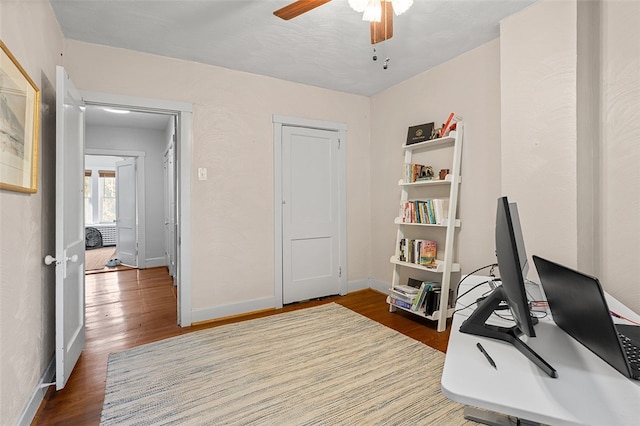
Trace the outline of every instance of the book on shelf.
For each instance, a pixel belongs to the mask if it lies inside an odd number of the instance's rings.
[[[391,304],[407,309],[411,309],[412,303],[413,302],[408,302],[397,298],[392,295],[390,295],[389,300]]]
[[[446,219],[446,208],[447,200],[443,199],[428,199],[424,200],[410,200],[401,202],[399,214],[400,222],[405,223],[434,224],[443,224]]]
[[[404,182],[409,183],[414,183],[418,181],[429,180],[435,180],[439,179],[435,177],[432,166],[414,163],[404,163]]]
[[[436,265],[437,245],[435,241],[416,239],[410,239],[404,238],[400,240],[399,245],[398,260],[409,263],[419,264],[427,267]]]

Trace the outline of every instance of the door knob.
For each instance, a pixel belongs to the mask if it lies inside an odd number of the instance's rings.
[[[78,259],[78,255],[75,254],[70,257],[67,257],[66,260],[70,260],[71,262],[76,263]]]
[[[53,264],[56,260],[53,256],[49,255],[48,255],[44,258],[44,262],[46,265],[50,265]]]

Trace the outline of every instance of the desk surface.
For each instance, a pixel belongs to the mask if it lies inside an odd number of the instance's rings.
[[[463,404],[546,424],[557,425],[637,425],[640,417],[640,381],[628,379],[576,341],[555,325],[550,315],[540,321],[535,327],[537,338],[520,337],[558,371],[558,378],[550,378],[509,343],[459,332],[460,325],[473,311],[475,305],[454,315],[441,384],[443,393],[451,399]],[[640,317],[616,300],[608,296],[609,308],[639,322]],[[467,305],[489,290],[488,285],[484,285],[458,300],[458,308]],[[459,294],[484,281],[486,277],[470,276],[460,285]],[[496,363],[497,370],[491,366],[475,345],[480,342]],[[499,319],[495,322],[502,325],[513,325]]]

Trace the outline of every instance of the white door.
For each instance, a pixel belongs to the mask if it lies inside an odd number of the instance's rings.
[[[339,141],[337,132],[307,128],[284,126],[282,132],[282,184],[283,202],[282,206],[283,258],[283,303],[288,303],[340,293],[340,244],[339,191],[340,177],[338,155]]]
[[[130,158],[116,163],[116,256],[123,264],[131,266],[137,267],[137,242],[136,219],[136,173],[135,158]]]
[[[164,223],[165,245],[165,250],[169,272],[172,277],[176,277],[175,262],[176,247],[175,240],[176,217],[175,212],[175,179],[174,156],[174,145],[172,142],[164,155],[164,173],[165,189],[164,214],[165,218]]]
[[[63,67],[57,67],[56,86],[56,249],[55,257],[56,271],[56,390],[64,388],[84,346],[85,336],[84,251],[85,247],[84,216],[84,104]]]

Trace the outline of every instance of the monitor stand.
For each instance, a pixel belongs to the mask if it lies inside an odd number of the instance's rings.
[[[501,302],[506,301],[503,288],[499,286],[484,300],[483,300],[469,318],[464,321],[460,328],[460,332],[470,334],[496,339],[508,342],[514,346],[526,357],[552,378],[558,378],[557,371],[518,337],[521,333],[517,326],[507,327],[486,324],[486,322],[496,309],[498,310]]]

